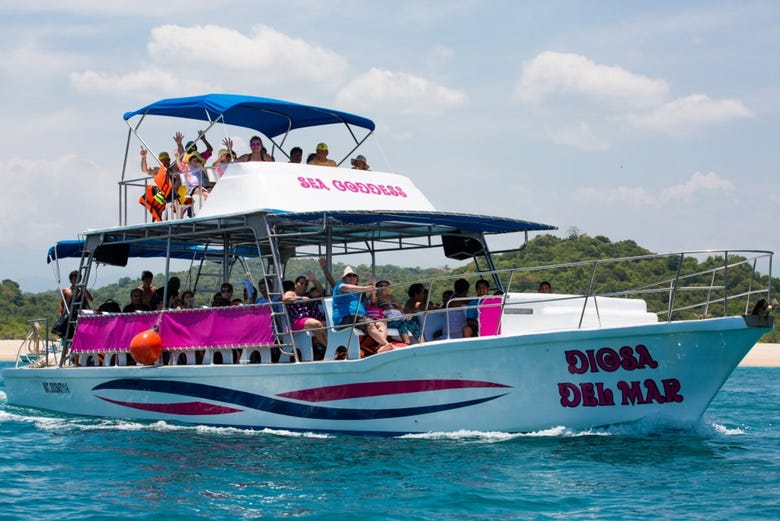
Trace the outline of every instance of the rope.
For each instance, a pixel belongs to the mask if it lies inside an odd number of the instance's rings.
[[[28,343],[27,344],[27,352],[30,354],[35,354],[36,356],[40,354],[42,341],[40,333],[40,325],[38,322],[34,322],[31,329],[26,338],[24,342]]]

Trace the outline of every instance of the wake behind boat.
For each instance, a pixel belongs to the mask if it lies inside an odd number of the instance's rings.
[[[394,434],[460,430],[526,432],[562,425],[577,429],[648,420],[678,427],[695,423],[744,355],[774,324],[770,315],[771,252],[758,250],[686,252],[529,267],[499,267],[489,245],[491,237],[554,230],[553,226],[517,219],[438,211],[410,178],[392,173],[279,162],[233,162],[203,173],[213,182],[205,198],[171,189],[177,175],[161,166],[155,177],[130,178],[126,167],[120,181],[120,224],[113,228],[86,231],[82,239],[57,243],[49,252],[50,262],[69,257],[80,258],[76,290],[66,313],[63,351],[57,360],[48,352],[3,372],[9,403],[72,414],[253,428]],[[413,249],[439,255],[441,260],[470,260],[475,271],[415,282],[429,295],[416,310],[391,319],[414,321],[421,334],[409,345],[366,356],[366,323],[334,324],[332,294],[317,299],[325,314],[326,348],[318,357],[318,330],[296,330],[287,305],[280,304],[288,260],[323,256],[329,268],[335,259],[360,259],[372,267],[388,256]],[[231,280],[268,281],[267,301],[252,305],[99,314],[86,308],[84,290],[96,265],[124,266],[132,258],[164,257],[168,280],[172,261],[187,260],[196,291],[212,292]],[[337,124],[345,126],[355,144],[342,163],[374,132],[372,120],[340,111],[263,98],[229,95],[206,96],[163,100],[127,114],[128,150],[145,118],[157,116],[207,121],[206,133],[219,124],[260,131],[284,157],[287,135],[297,129]],[[430,306],[431,297],[458,279],[490,287],[479,295],[457,295],[440,307]],[[639,287],[603,277],[607,271],[623,265],[657,275],[657,282]],[[577,281],[582,291],[563,294],[535,292],[543,274],[546,279]],[[407,285],[388,289],[406,294]],[[217,285],[203,283],[216,274]],[[734,280],[750,280],[746,288]]]

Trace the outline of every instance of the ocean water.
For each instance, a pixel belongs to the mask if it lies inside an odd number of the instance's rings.
[[[739,368],[727,382],[700,423],[690,430],[670,432],[648,425],[582,432],[561,427],[523,435],[494,432],[456,432],[388,438],[239,430],[71,417],[8,406],[0,379],[0,519],[74,520],[83,519],[355,519],[485,520],[508,519],[676,519],[729,520],[780,519],[780,368]]]

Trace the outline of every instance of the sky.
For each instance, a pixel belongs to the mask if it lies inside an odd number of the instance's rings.
[[[5,187],[0,193],[0,278],[16,280],[24,291],[36,292],[57,287],[44,257],[55,241],[76,238],[83,230],[117,225],[117,196],[128,131],[121,114],[160,99],[216,92],[248,94],[340,109],[372,118],[378,127],[363,151],[373,169],[407,174],[440,210],[514,217],[555,225],[562,238],[576,231],[617,241],[630,239],[655,252],[709,249],[780,249],[777,143],[780,126],[780,7],[776,1],[564,1],[458,0],[436,1],[200,1],[6,0],[0,6],[5,31],[0,40],[0,72],[3,95],[0,137],[6,156],[0,165]],[[149,129],[151,147],[173,151],[176,129],[192,137],[198,127]],[[247,151],[248,133],[234,135],[238,152]],[[309,153],[321,136],[308,136],[299,143]],[[138,141],[130,144],[131,164],[137,168]]]

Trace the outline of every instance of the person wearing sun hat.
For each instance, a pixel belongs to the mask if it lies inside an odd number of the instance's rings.
[[[373,339],[381,349],[388,350],[392,348],[387,339],[386,330],[378,327],[375,322],[366,316],[366,310],[362,301],[364,293],[376,289],[372,277],[369,285],[359,285],[359,276],[351,266],[346,266],[343,271],[341,280],[337,282],[333,290],[333,301],[332,317],[335,325],[344,327],[353,326]]]
[[[366,171],[371,170],[364,155],[359,155],[352,159],[351,158],[352,169],[362,170]]]
[[[180,132],[176,132],[173,139],[177,144],[177,148],[178,154],[182,156],[186,154],[197,153],[201,156],[204,161],[209,159],[212,155],[213,149],[212,145],[207,140],[204,133],[202,131],[198,131],[198,136],[195,141],[188,141],[185,146],[181,144],[185,136]],[[196,141],[201,140],[206,145],[206,149],[202,153],[198,153]]]
[[[332,160],[327,158],[329,150],[328,146],[325,142],[320,142],[316,147],[316,157],[307,163],[311,165],[334,167],[338,166],[336,162]]]
[[[183,162],[177,155],[177,166],[182,175],[182,184],[186,189],[187,194],[192,198],[192,212],[197,213],[202,203],[208,197],[209,193],[204,184],[205,172],[204,173],[205,161],[197,152],[185,155]]]
[[[234,153],[231,148],[233,144],[231,138],[225,138],[222,143],[226,147],[219,150],[216,158],[212,165],[214,175],[211,180],[215,183],[217,179],[221,179],[227,167],[234,159]]]
[[[160,167],[149,167],[147,159],[147,149],[142,147],[140,151],[141,161],[141,170],[145,173],[152,176],[156,175]],[[170,172],[173,171],[171,167],[171,159],[169,153],[165,151],[161,151],[158,155],[159,164],[165,167],[166,170]]]

